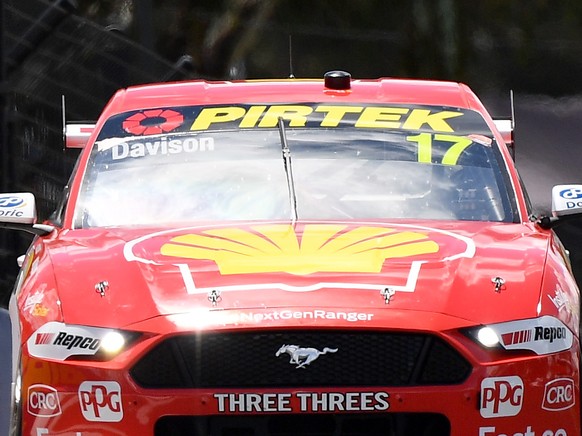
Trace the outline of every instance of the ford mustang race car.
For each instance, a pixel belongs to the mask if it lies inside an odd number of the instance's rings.
[[[139,86],[117,91],[95,124],[66,125],[67,145],[84,148],[58,208],[49,220],[37,224],[33,193],[0,194],[0,225],[37,234],[24,258],[9,306],[13,337],[11,435],[90,435],[303,436],[312,435],[471,436],[580,436],[579,379],[579,294],[567,254],[551,227],[582,214],[582,185],[561,185],[554,188],[552,217],[534,217],[511,157],[511,123],[494,121],[471,89],[460,83],[396,79],[356,80],[336,70],[321,80],[296,79],[230,82],[197,81]]]

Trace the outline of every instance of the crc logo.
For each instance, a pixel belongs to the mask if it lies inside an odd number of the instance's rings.
[[[116,382],[111,381],[107,382],[101,381],[85,381],[79,386],[78,394],[81,411],[85,419],[89,421],[110,422],[118,422],[122,420],[123,416],[120,385]]]
[[[550,411],[559,411],[567,409],[575,405],[574,383],[572,379],[566,378],[559,378],[547,383],[545,387],[544,399],[543,400],[542,409]]]
[[[483,418],[516,416],[521,411],[523,400],[523,395],[524,387],[522,379],[518,376],[509,376],[507,377],[492,377],[484,379],[481,384],[481,400],[480,413]]]
[[[28,403],[27,407],[28,411],[31,415],[45,417],[53,417],[61,414],[61,408],[57,390],[50,386],[41,384],[30,385],[28,389]]]
[[[559,194],[562,198],[567,199],[577,199],[582,198],[582,189],[576,188],[567,188],[569,189],[562,190]]]
[[[20,197],[12,196],[0,196],[0,207],[12,208],[20,206],[24,203],[24,199]]]

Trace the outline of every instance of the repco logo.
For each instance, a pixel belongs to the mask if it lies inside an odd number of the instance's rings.
[[[63,346],[70,350],[71,348],[75,347],[83,349],[98,350],[100,343],[100,339],[90,337],[86,337],[78,335],[67,334],[66,332],[59,332],[54,341],[53,345]]]
[[[558,411],[567,409],[575,405],[574,383],[572,379],[566,378],[559,378],[547,383],[545,387],[544,397],[542,405],[542,409],[550,411]]]
[[[50,386],[41,384],[30,385],[28,389],[28,404],[27,409],[30,414],[36,416],[49,417],[56,416],[61,414],[61,408],[57,390]]]
[[[486,418],[516,416],[521,411],[523,400],[523,395],[524,387],[522,379],[518,376],[509,376],[507,377],[493,377],[484,379],[481,384],[481,390],[480,413],[482,417]]]
[[[566,338],[567,334],[565,327],[543,327],[539,326],[535,328],[535,334],[534,339],[535,341],[542,340],[548,341],[551,343],[556,339],[562,339]]]
[[[122,420],[123,414],[120,385],[116,382],[111,381],[107,382],[101,381],[86,381],[81,384],[78,391],[78,396],[82,414],[87,421],[112,422],[118,422]]]

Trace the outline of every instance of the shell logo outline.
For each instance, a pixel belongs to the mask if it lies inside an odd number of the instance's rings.
[[[274,288],[291,292],[309,292],[324,288],[371,290],[389,288],[399,292],[414,292],[422,264],[426,263],[432,258],[441,261],[474,256],[475,246],[472,239],[447,231],[414,225],[398,224],[362,223],[351,224],[305,223],[298,229],[290,224],[276,224],[266,222],[243,226],[222,226],[192,227],[152,233],[128,242],[123,249],[126,260],[152,265],[176,267],[181,275],[188,294],[203,294],[214,290],[220,292],[263,290]],[[396,263],[399,269],[407,268],[406,277],[391,283],[384,273]],[[215,264],[218,270],[213,279],[203,279],[195,265]],[[329,282],[329,273],[348,273],[336,282]],[[241,277],[238,283],[232,279],[225,282],[225,277]],[[278,281],[273,282],[274,272]],[[278,255],[271,259],[273,253]]]

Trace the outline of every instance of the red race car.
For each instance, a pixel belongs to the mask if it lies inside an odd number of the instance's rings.
[[[469,87],[458,83],[399,79],[355,80],[347,73],[335,70],[320,80],[282,80],[223,82],[196,81],[132,87],[116,92],[96,124],[67,125],[67,144],[84,148],[58,209],[47,223],[36,224],[34,195],[26,192],[0,195],[0,225],[38,234],[24,259],[9,307],[13,333],[13,383],[11,434],[39,435],[356,436],[580,436],[579,358],[579,294],[565,250],[551,228],[582,213],[582,185],[560,185],[552,192],[554,216],[534,218],[511,157],[511,121],[495,122]]]

